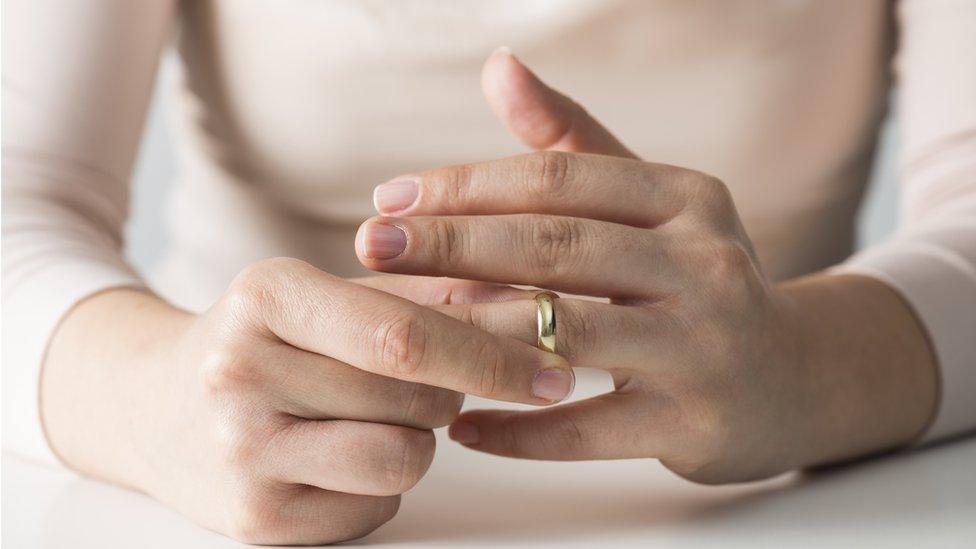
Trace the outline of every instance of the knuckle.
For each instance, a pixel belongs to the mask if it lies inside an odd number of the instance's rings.
[[[505,355],[497,345],[488,339],[478,342],[474,355],[475,359],[473,364],[478,376],[476,389],[479,395],[486,396],[498,395],[505,388],[507,373]]]
[[[584,449],[585,441],[582,431],[578,424],[572,418],[564,418],[557,422],[549,434],[552,438],[553,445],[570,455],[580,455]]]
[[[523,439],[522,432],[516,423],[517,420],[514,414],[507,414],[502,420],[497,431],[502,434],[500,445],[503,450],[502,454],[513,456],[529,456],[522,450],[527,447]]]
[[[699,179],[697,186],[697,201],[700,207],[706,212],[719,219],[725,219],[735,214],[733,198],[729,188],[719,178],[706,174],[697,174]]]
[[[715,459],[719,459],[732,440],[734,425],[732,415],[720,401],[699,399],[697,403],[685,415],[685,425],[697,451],[700,462],[706,463]]]
[[[222,300],[225,311],[235,318],[247,319],[259,316],[271,301],[272,297],[269,280],[265,274],[259,274],[254,271],[247,270],[240,273],[232,282]]]
[[[341,541],[351,539],[358,539],[368,534],[392,519],[398,512],[401,501],[400,495],[392,495],[394,496],[377,497],[371,498],[373,504],[364,510],[359,518],[348,528],[348,532],[343,532],[340,537],[336,537],[329,541]]]
[[[461,304],[456,309],[456,319],[462,323],[474,326],[479,326],[479,320],[481,317],[481,313],[476,307],[469,304]]]
[[[568,153],[557,151],[539,151],[524,156],[523,177],[526,187],[535,194],[545,197],[550,197],[565,192],[568,186],[570,169],[573,156]]]
[[[335,512],[337,520],[331,521],[321,538],[315,543],[328,544],[361,538],[367,535],[393,518],[398,511],[401,499],[401,495],[392,495],[388,496],[371,496],[369,505],[362,505],[355,509],[346,508]]]
[[[259,261],[246,267],[237,274],[230,284],[224,298],[224,303],[231,312],[248,317],[264,310],[266,306],[274,301],[274,288],[282,279],[289,276],[300,275],[314,269],[311,265],[301,260],[285,257],[278,257]]]
[[[710,272],[715,279],[726,282],[740,281],[751,269],[751,258],[749,253],[740,242],[731,240],[724,240],[713,245],[713,257]]]
[[[448,204],[457,206],[466,204],[469,199],[469,192],[472,175],[472,168],[468,165],[459,165],[449,167],[439,171],[438,174],[441,184],[434,187],[441,191],[443,197]]]
[[[216,438],[218,442],[217,458],[222,463],[226,470],[244,477],[248,476],[261,459],[264,448],[260,434],[238,413],[228,413],[218,419],[216,426]]]
[[[583,236],[581,226],[572,219],[554,216],[534,216],[531,220],[530,242],[526,248],[535,252],[534,260],[538,269],[542,272],[557,275],[562,267],[573,264],[578,258],[582,251]]]
[[[594,329],[592,319],[585,313],[583,309],[575,304],[560,299],[556,301],[557,312],[556,316],[559,320],[560,335],[557,344],[560,348],[566,349],[567,354],[584,356],[594,340]]]
[[[422,315],[411,312],[400,312],[384,323],[376,333],[377,344],[373,347],[378,354],[376,361],[379,368],[395,377],[403,379],[410,378],[416,375],[424,363],[428,342],[425,322]]]
[[[534,448],[538,445],[537,441],[529,440],[530,437],[537,436],[537,433],[531,433],[528,431],[520,428],[518,414],[507,414],[503,417],[498,430],[502,435],[500,442],[503,454],[513,456],[532,457],[534,453]],[[547,433],[546,436],[551,437],[552,433]]]
[[[249,265],[240,271],[231,284],[233,288],[239,284],[246,288],[263,285],[285,273],[300,272],[313,268],[309,263],[298,259],[286,257],[276,257],[258,261]]]
[[[213,396],[217,396],[235,393],[260,386],[264,379],[264,374],[258,363],[242,352],[231,346],[221,346],[206,353],[200,367],[200,373],[205,389]]]
[[[245,543],[258,544],[280,543],[285,541],[282,537],[285,533],[284,522],[276,496],[264,490],[253,488],[246,488],[236,499],[232,506],[232,511],[229,518],[228,533],[231,537]]]
[[[459,415],[465,399],[465,394],[457,391],[443,390],[437,392],[438,396],[436,400],[437,404],[435,413],[431,414],[430,428],[444,427],[452,423]]]
[[[393,441],[395,449],[387,454],[388,458],[384,467],[384,482],[390,489],[391,495],[405,492],[417,484],[426,472],[433,458],[435,446],[435,439],[432,431],[402,428]]]
[[[752,260],[751,255],[744,245],[736,239],[706,239],[694,244],[686,245],[686,249],[689,253],[686,268],[692,273],[697,273],[701,276],[705,276],[710,282],[724,288],[730,287],[731,283],[741,281],[752,269]]]
[[[459,413],[465,396],[458,392],[418,383],[405,384],[409,393],[406,398],[408,403],[404,408],[401,424],[425,428],[436,428],[449,425]]]
[[[448,265],[454,265],[463,256],[465,248],[463,235],[454,222],[448,219],[439,219],[431,221],[428,232],[424,240],[428,248],[428,255]]]

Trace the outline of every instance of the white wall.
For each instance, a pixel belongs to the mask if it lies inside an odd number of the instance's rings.
[[[169,103],[163,91],[166,87],[158,85],[145,126],[138,160],[134,175],[131,200],[130,220],[126,232],[126,253],[132,263],[143,272],[158,259],[166,243],[163,212],[171,181],[176,173],[175,157],[171,142],[171,137],[165,120]]]
[[[127,233],[127,253],[134,265],[143,271],[157,259],[166,243],[162,213],[170,182],[176,171],[174,153],[171,146],[166,120],[169,101],[164,92],[165,86],[158,86],[146,124],[141,151],[134,177],[131,218]],[[889,234],[896,224],[897,200],[897,184],[894,167],[897,127],[896,121],[890,119],[885,126],[870,188],[860,221],[859,245],[863,247],[879,241]]]

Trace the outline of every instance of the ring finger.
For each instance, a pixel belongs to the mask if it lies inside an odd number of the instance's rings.
[[[556,352],[567,359],[573,367],[587,367],[607,370],[654,367],[664,365],[667,354],[671,351],[667,334],[673,332],[666,318],[625,306],[578,299],[563,298],[555,300],[553,304],[556,320]],[[534,345],[536,341],[536,302],[532,300],[515,300],[510,302],[434,306],[436,310],[495,334],[515,338]]]

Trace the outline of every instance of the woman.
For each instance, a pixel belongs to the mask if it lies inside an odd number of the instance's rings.
[[[10,5],[4,63],[4,355],[6,443],[24,452],[57,457],[75,470],[148,493],[205,526],[252,543],[318,543],[362,536],[395,515],[400,494],[420,479],[433,456],[432,428],[451,424],[451,437],[475,450],[534,459],[657,458],[681,476],[707,483],[744,481],[951,436],[976,427],[976,411],[966,396],[976,381],[976,69],[976,5],[946,0],[901,1],[896,34],[888,2],[468,2],[152,2],[44,0]],[[129,177],[158,59],[178,26],[181,177],[168,208],[172,246],[148,285],[125,264],[120,251]],[[854,220],[888,91],[893,38],[897,38],[903,144],[904,227],[892,241],[849,259]],[[617,390],[593,399],[526,412],[459,412],[463,393],[544,406],[572,393],[574,365],[610,370]],[[535,293],[497,284],[523,284],[602,299],[557,299],[556,354],[535,348]],[[473,78],[486,50],[507,43],[605,121],[606,126],[544,83],[505,48],[491,55],[482,71],[485,110]],[[371,270],[452,278],[366,277],[360,263]],[[501,128],[538,152],[522,155]]]

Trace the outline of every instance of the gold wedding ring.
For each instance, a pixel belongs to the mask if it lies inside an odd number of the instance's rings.
[[[555,353],[556,341],[556,320],[554,306],[554,300],[558,298],[557,294],[547,291],[535,294],[534,299],[537,305],[537,347],[542,350]]]

